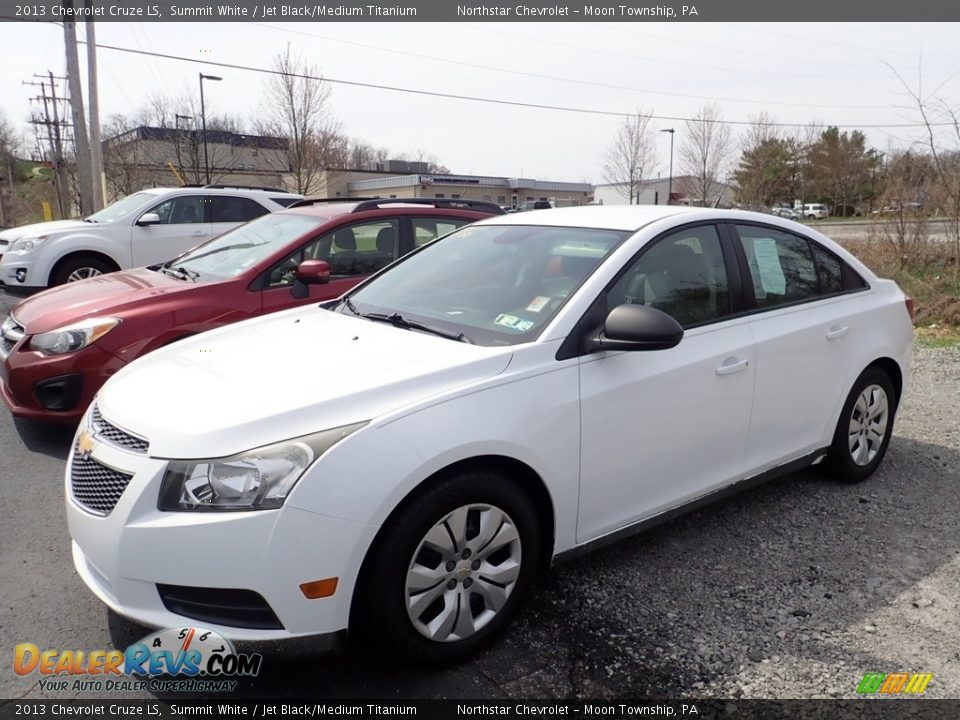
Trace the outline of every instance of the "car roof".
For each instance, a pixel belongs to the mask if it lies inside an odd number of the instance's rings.
[[[422,215],[426,213],[442,216],[477,218],[496,217],[488,212],[478,208],[458,207],[420,203],[405,203],[403,198],[382,200],[378,207],[366,209],[359,212],[358,216],[374,213],[380,215]],[[331,219],[337,217],[354,213],[363,200],[346,200],[342,202],[327,202],[311,205],[298,205],[279,212],[286,214],[299,214]]]
[[[244,187],[209,187],[185,185],[186,186],[145,188],[137,192],[157,195],[172,192],[200,193],[202,194],[223,195],[252,194],[270,196],[290,196],[302,199],[302,195],[278,189],[274,190],[262,188]]]
[[[774,225],[781,225],[789,222],[769,214],[751,211],[681,206],[651,205],[594,205],[562,208],[526,213],[516,213],[484,219],[481,224],[527,225],[538,226],[577,227],[626,231],[635,231],[658,220],[673,219],[676,224],[690,222],[727,220],[761,222]],[[782,226],[793,228],[792,224]]]

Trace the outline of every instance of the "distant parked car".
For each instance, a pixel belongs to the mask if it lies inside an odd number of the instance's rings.
[[[817,203],[811,204],[804,204],[800,210],[801,216],[805,219],[821,219],[829,216],[830,212],[826,205]]]
[[[0,285],[15,289],[30,290],[63,284],[119,270],[168,261],[187,250],[245,222],[284,208],[304,197],[281,190],[218,185],[201,187],[151,188],[130,195],[85,218],[32,224],[0,232]]]
[[[210,329],[266,313],[334,298],[411,250],[464,225],[500,212],[496,205],[452,200],[396,200],[322,203],[310,200],[288,210],[263,216],[163,264],[105,275],[41,292],[16,306],[0,327],[0,396],[14,415],[54,421],[76,421],[101,385],[124,365],[157,348]]]
[[[795,220],[799,218],[800,216],[798,212],[792,208],[780,206],[777,206],[770,208],[770,213],[776,216]]]
[[[536,201],[527,201],[520,204],[513,210],[516,212],[523,212],[535,210],[551,209],[553,206],[549,201],[541,200]]]

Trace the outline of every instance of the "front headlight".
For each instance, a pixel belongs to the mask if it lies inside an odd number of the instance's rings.
[[[168,464],[159,494],[158,509],[166,511],[233,511],[270,509],[280,507],[296,483],[312,463],[335,444],[368,423],[362,422],[335,428],[248,451],[231,457],[205,460],[172,460]]]
[[[25,254],[30,252],[39,246],[48,238],[45,234],[40,236],[21,238],[13,242],[8,249],[8,254]]]
[[[119,324],[120,320],[115,318],[93,318],[61,328],[32,336],[29,345],[30,349],[49,354],[57,355],[76,351],[84,348],[99,339]]]

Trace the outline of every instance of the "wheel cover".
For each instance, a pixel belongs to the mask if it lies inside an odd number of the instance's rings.
[[[881,449],[886,432],[889,418],[889,405],[886,391],[880,385],[872,384],[864,389],[858,397],[852,409],[848,431],[848,447],[853,462],[859,466],[866,466],[874,460]]]
[[[465,639],[477,633],[499,614],[514,590],[521,571],[522,554],[521,541],[515,523],[505,511],[488,504],[471,504],[459,507],[434,525],[420,542],[410,561],[406,575],[405,596],[408,615],[415,628],[428,639],[439,642],[453,642]]]
[[[70,273],[67,278],[67,282],[74,282],[102,275],[102,272],[96,268],[90,267],[81,267]]]

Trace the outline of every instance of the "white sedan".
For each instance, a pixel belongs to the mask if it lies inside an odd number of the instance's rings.
[[[398,261],[327,307],[298,308],[201,334],[138,359],[109,380],[81,423],[66,474],[66,507],[76,568],[90,589],[114,611],[148,625],[176,628],[192,621],[237,640],[329,639],[350,628],[424,662],[447,662],[472,652],[504,629],[550,563],[664,520],[734,489],[811,465],[824,464],[842,481],[861,482],[879,468],[907,384],[912,302],[893,282],[879,278],[843,248],[811,229],[763,214],[665,206],[595,206],[502,216],[453,232]]]

